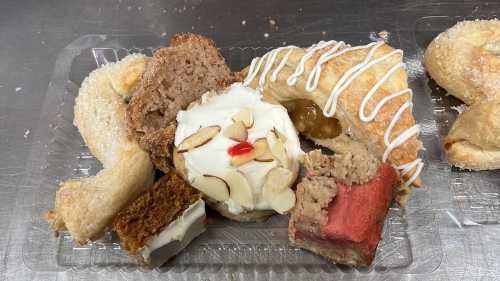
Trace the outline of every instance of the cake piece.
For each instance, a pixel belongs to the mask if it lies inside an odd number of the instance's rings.
[[[137,256],[141,263],[151,268],[160,266],[183,249],[196,237],[205,231],[205,205],[200,193],[189,185],[178,175],[173,171],[158,180],[152,188],[143,194],[118,214],[114,221],[113,226],[121,241],[122,249],[131,255]]]
[[[305,158],[306,175],[298,185],[296,193],[297,202],[289,223],[289,238],[292,245],[309,250],[327,258],[336,263],[354,266],[369,266],[374,258],[377,246],[381,238],[381,233],[385,216],[393,197],[393,191],[398,182],[397,172],[390,165],[380,162],[365,150],[354,151],[332,156],[322,155],[318,149],[307,154]]]
[[[154,165],[165,173],[171,169],[171,152],[175,129],[175,119],[178,111],[185,108],[192,102],[199,99],[201,95],[210,90],[223,88],[234,79],[233,75],[219,51],[212,40],[203,36],[189,33],[178,33],[171,38],[170,46],[156,50],[144,73],[140,86],[131,99],[127,109],[127,118],[129,132],[139,143],[142,148],[148,152]]]

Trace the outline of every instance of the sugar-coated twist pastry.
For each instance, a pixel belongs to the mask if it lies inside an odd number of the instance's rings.
[[[424,63],[430,76],[451,95],[455,96],[469,106],[458,117],[444,141],[444,148],[446,152],[449,164],[465,169],[477,170],[500,169],[500,20],[478,20],[459,22],[454,26],[436,37],[429,45],[424,56]]]
[[[54,209],[49,211],[46,216],[53,230],[58,231],[67,229],[77,243],[82,244],[100,237],[118,212],[121,209],[153,183],[153,166],[147,153],[142,150],[135,140],[131,140],[127,135],[126,118],[126,104],[125,100],[135,89],[149,60],[146,56],[137,54],[131,55],[116,63],[111,63],[93,71],[83,82],[75,102],[75,124],[92,154],[102,163],[104,168],[96,176],[70,180],[63,182],[56,194]]]

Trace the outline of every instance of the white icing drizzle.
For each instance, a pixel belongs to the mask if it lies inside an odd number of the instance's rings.
[[[342,52],[337,52],[338,49],[345,44],[343,41],[340,41],[329,50],[321,55],[317,63],[313,69],[312,69],[310,74],[307,80],[306,87],[305,86],[306,91],[310,92],[317,88],[317,84],[318,85],[321,72],[321,65]]]
[[[283,58],[278,67],[276,67],[271,76],[271,80],[272,82],[276,81],[279,72],[285,65],[287,60],[293,49],[298,48],[295,46],[285,46],[287,47],[282,47],[274,49],[266,54],[261,58],[258,57],[253,59],[251,63],[249,68],[249,72],[243,84],[244,86],[248,86],[258,73],[261,67],[263,62],[266,61],[263,71],[259,79],[259,87],[263,87],[266,78],[268,73],[271,69],[277,56],[281,50],[290,49]]]
[[[323,64],[334,58],[349,52],[362,49],[370,49],[363,61],[347,70],[335,85],[331,91],[322,113],[329,118],[335,115],[338,98],[347,87],[360,75],[373,66],[380,63],[397,54],[403,55],[403,50],[394,50],[378,58],[372,59],[378,48],[385,44],[383,41],[375,42],[366,45],[353,47],[342,42],[332,41],[321,41],[308,47],[296,66],[294,73],[286,79],[287,85],[294,86],[299,78],[305,71],[305,64],[317,51],[331,47],[321,55],[307,77],[305,88],[306,92],[312,92],[317,88],[319,81]],[[409,93],[409,100],[402,104],[392,119],[384,134],[384,143],[386,148],[381,159],[385,162],[394,149],[408,141],[411,137],[419,134],[420,130],[419,125],[415,125],[405,130],[391,141],[391,133],[406,109],[412,110],[413,106],[412,100],[413,94],[410,88],[399,91],[383,98],[377,103],[369,114],[365,116],[365,107],[380,87],[398,70],[405,67],[403,63],[399,62],[388,70],[384,75],[370,90],[362,100],[359,110],[359,117],[362,122],[372,122],[382,107],[390,100]],[[259,89],[263,89],[267,75],[271,70],[280,51],[286,49],[288,51],[273,72],[270,79],[272,82],[276,81],[278,74],[286,64],[290,55],[297,46],[288,46],[275,49],[267,53],[261,58],[254,58],[251,62],[247,76],[243,84],[247,87],[255,78],[265,60],[265,66],[259,77]],[[425,165],[420,157],[411,162],[394,167],[404,175],[415,169],[414,173],[403,185],[408,186],[416,180]]]
[[[271,81],[274,82],[276,81],[277,77],[277,76],[281,70],[285,65],[287,61],[289,56],[293,51],[293,49],[298,48],[294,46],[292,46],[288,49],[290,50],[287,52],[278,66],[274,71],[271,76]]]
[[[305,69],[305,63],[310,57],[314,55],[315,52],[319,50],[327,47],[337,42],[333,40],[325,42],[326,41],[321,41],[315,45],[314,45],[307,49],[305,54],[302,57],[293,74],[289,76],[287,80],[287,85],[292,86],[296,83],[299,76],[302,75]]]

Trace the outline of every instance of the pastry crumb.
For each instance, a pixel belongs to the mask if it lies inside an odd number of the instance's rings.
[[[386,30],[381,30],[383,31],[378,32],[378,36],[384,40],[384,41],[388,41],[389,37],[390,37],[390,33]]]

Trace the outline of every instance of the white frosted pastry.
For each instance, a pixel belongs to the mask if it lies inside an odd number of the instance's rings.
[[[224,204],[229,214],[221,213],[231,218],[255,211],[273,210],[284,214],[295,205],[295,196],[290,188],[296,178],[299,168],[299,158],[303,155],[297,132],[284,107],[262,101],[262,96],[259,92],[236,82],[224,92],[219,94],[211,93],[205,94],[200,103],[192,106],[187,110],[178,112],[177,117],[178,124],[175,137],[175,151],[174,162],[178,171],[196,188],[212,201]]]

